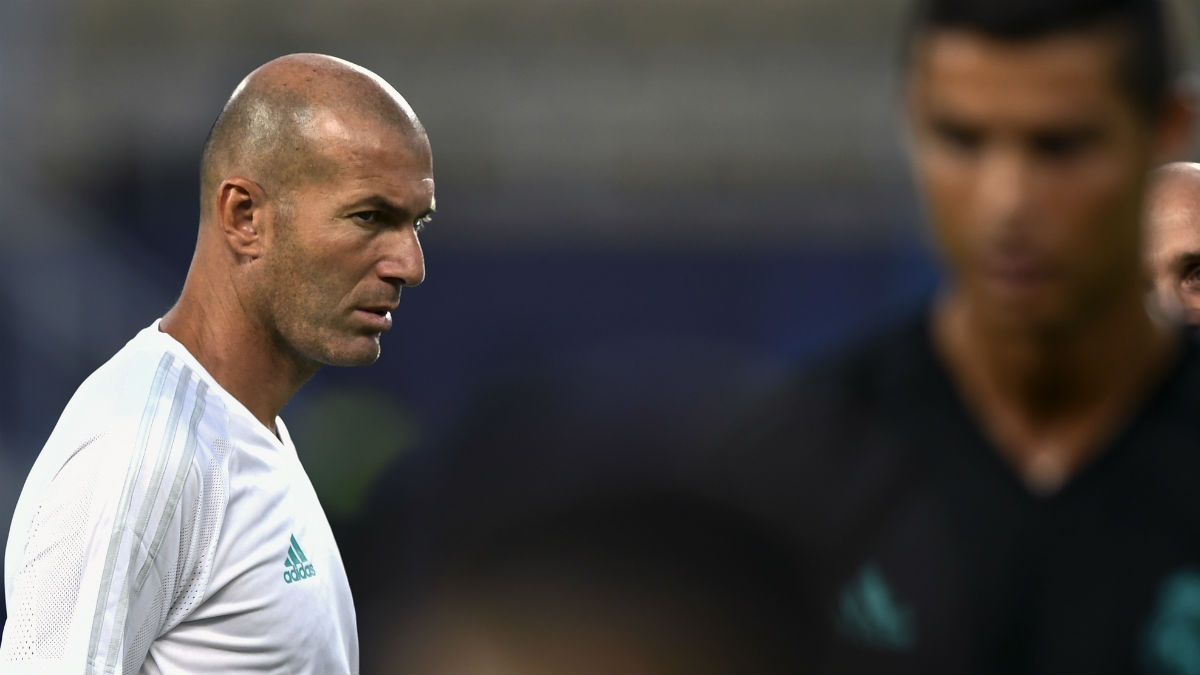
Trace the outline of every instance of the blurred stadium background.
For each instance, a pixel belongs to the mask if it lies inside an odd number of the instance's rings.
[[[434,150],[439,213],[424,238],[429,280],[405,296],[377,366],[321,372],[284,411],[314,482],[345,542],[347,564],[355,589],[363,532],[399,531],[401,553],[418,559],[456,529],[438,513],[468,520],[540,494],[569,492],[601,475],[614,486],[671,473],[732,405],[841,341],[921,302],[936,282],[917,201],[911,193],[896,110],[896,38],[905,2],[893,0],[542,0],[310,1],[9,0],[0,4],[0,410],[0,536],[4,536],[23,477],[61,409],[81,379],[172,304],[189,264],[197,217],[196,169],[201,143],[221,104],[245,72],[276,55],[298,51],[328,52],[374,69],[405,95],[428,127]],[[1194,46],[1199,0],[1178,0],[1179,24]]]

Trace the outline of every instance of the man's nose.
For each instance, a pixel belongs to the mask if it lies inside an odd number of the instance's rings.
[[[410,227],[405,227],[388,234],[384,256],[376,267],[381,278],[405,286],[416,286],[423,282],[425,275],[425,267],[422,249],[417,231]]]
[[[1016,150],[999,150],[984,160],[981,179],[978,185],[977,202],[980,211],[978,220],[992,227],[1004,227],[1023,220],[1032,199],[1031,173],[1032,169],[1029,162]]]

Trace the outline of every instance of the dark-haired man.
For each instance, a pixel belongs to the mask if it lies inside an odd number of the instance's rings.
[[[403,287],[421,283],[425,269],[417,231],[433,208],[432,156],[424,130],[404,98],[375,74],[338,58],[296,53],[267,63],[243,79],[216,120],[202,155],[200,224],[195,254],[179,301],[165,316],[142,331],[79,387],[37,459],[16,508],[5,560],[5,592],[10,613],[0,646],[0,671],[83,673],[346,673],[358,670],[358,641],[353,603],[336,542],[278,411],[321,365],[360,365],[374,362]]]
[[[1147,274],[1152,285],[1152,298],[1156,306],[1167,318],[1193,325],[1200,325],[1200,163],[1178,162],[1160,168],[1153,173],[1149,202],[1146,214],[1145,255]]]
[[[789,530],[806,562],[812,665],[824,672],[1200,671],[1200,503],[1195,498],[1195,477],[1200,475],[1200,353],[1175,330],[1153,320],[1145,308],[1140,223],[1149,170],[1183,148],[1191,122],[1173,88],[1161,5],[1151,0],[926,0],[918,5],[907,36],[905,95],[916,176],[945,264],[945,285],[926,313],[807,374],[761,408],[717,462],[720,480]]]

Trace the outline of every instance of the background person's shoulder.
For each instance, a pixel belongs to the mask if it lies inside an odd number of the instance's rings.
[[[937,381],[941,373],[930,342],[927,311],[920,311],[906,316],[866,335],[837,346],[826,354],[792,373],[775,388],[746,406],[746,418],[790,420],[795,424],[810,425],[829,430],[849,431],[876,416],[887,414],[894,407],[907,405]]]
[[[924,313],[878,331],[791,376],[732,414],[727,430],[697,459],[696,468],[708,489],[769,518],[782,518],[790,528],[807,533],[824,532],[832,510],[856,510],[862,500],[869,500],[879,480],[903,480],[915,458],[912,419],[914,406],[939,405],[945,392],[929,345]]]

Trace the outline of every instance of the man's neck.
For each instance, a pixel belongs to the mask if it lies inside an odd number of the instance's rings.
[[[316,371],[319,367],[286,352],[267,330],[246,319],[242,308],[233,300],[216,307],[217,298],[207,298],[204,303],[190,297],[186,289],[180,300],[161,320],[160,329],[181,343],[222,387],[247,408],[256,419],[278,437],[275,420],[284,405]]]
[[[1169,327],[1156,324],[1146,311],[1139,294],[1133,291],[1087,321],[1053,330],[994,326],[965,296],[951,294],[936,308],[933,321],[935,345],[970,408],[995,446],[1034,490],[1053,491],[1093,457],[1128,418],[1162,373],[1177,347],[1177,333]]]

